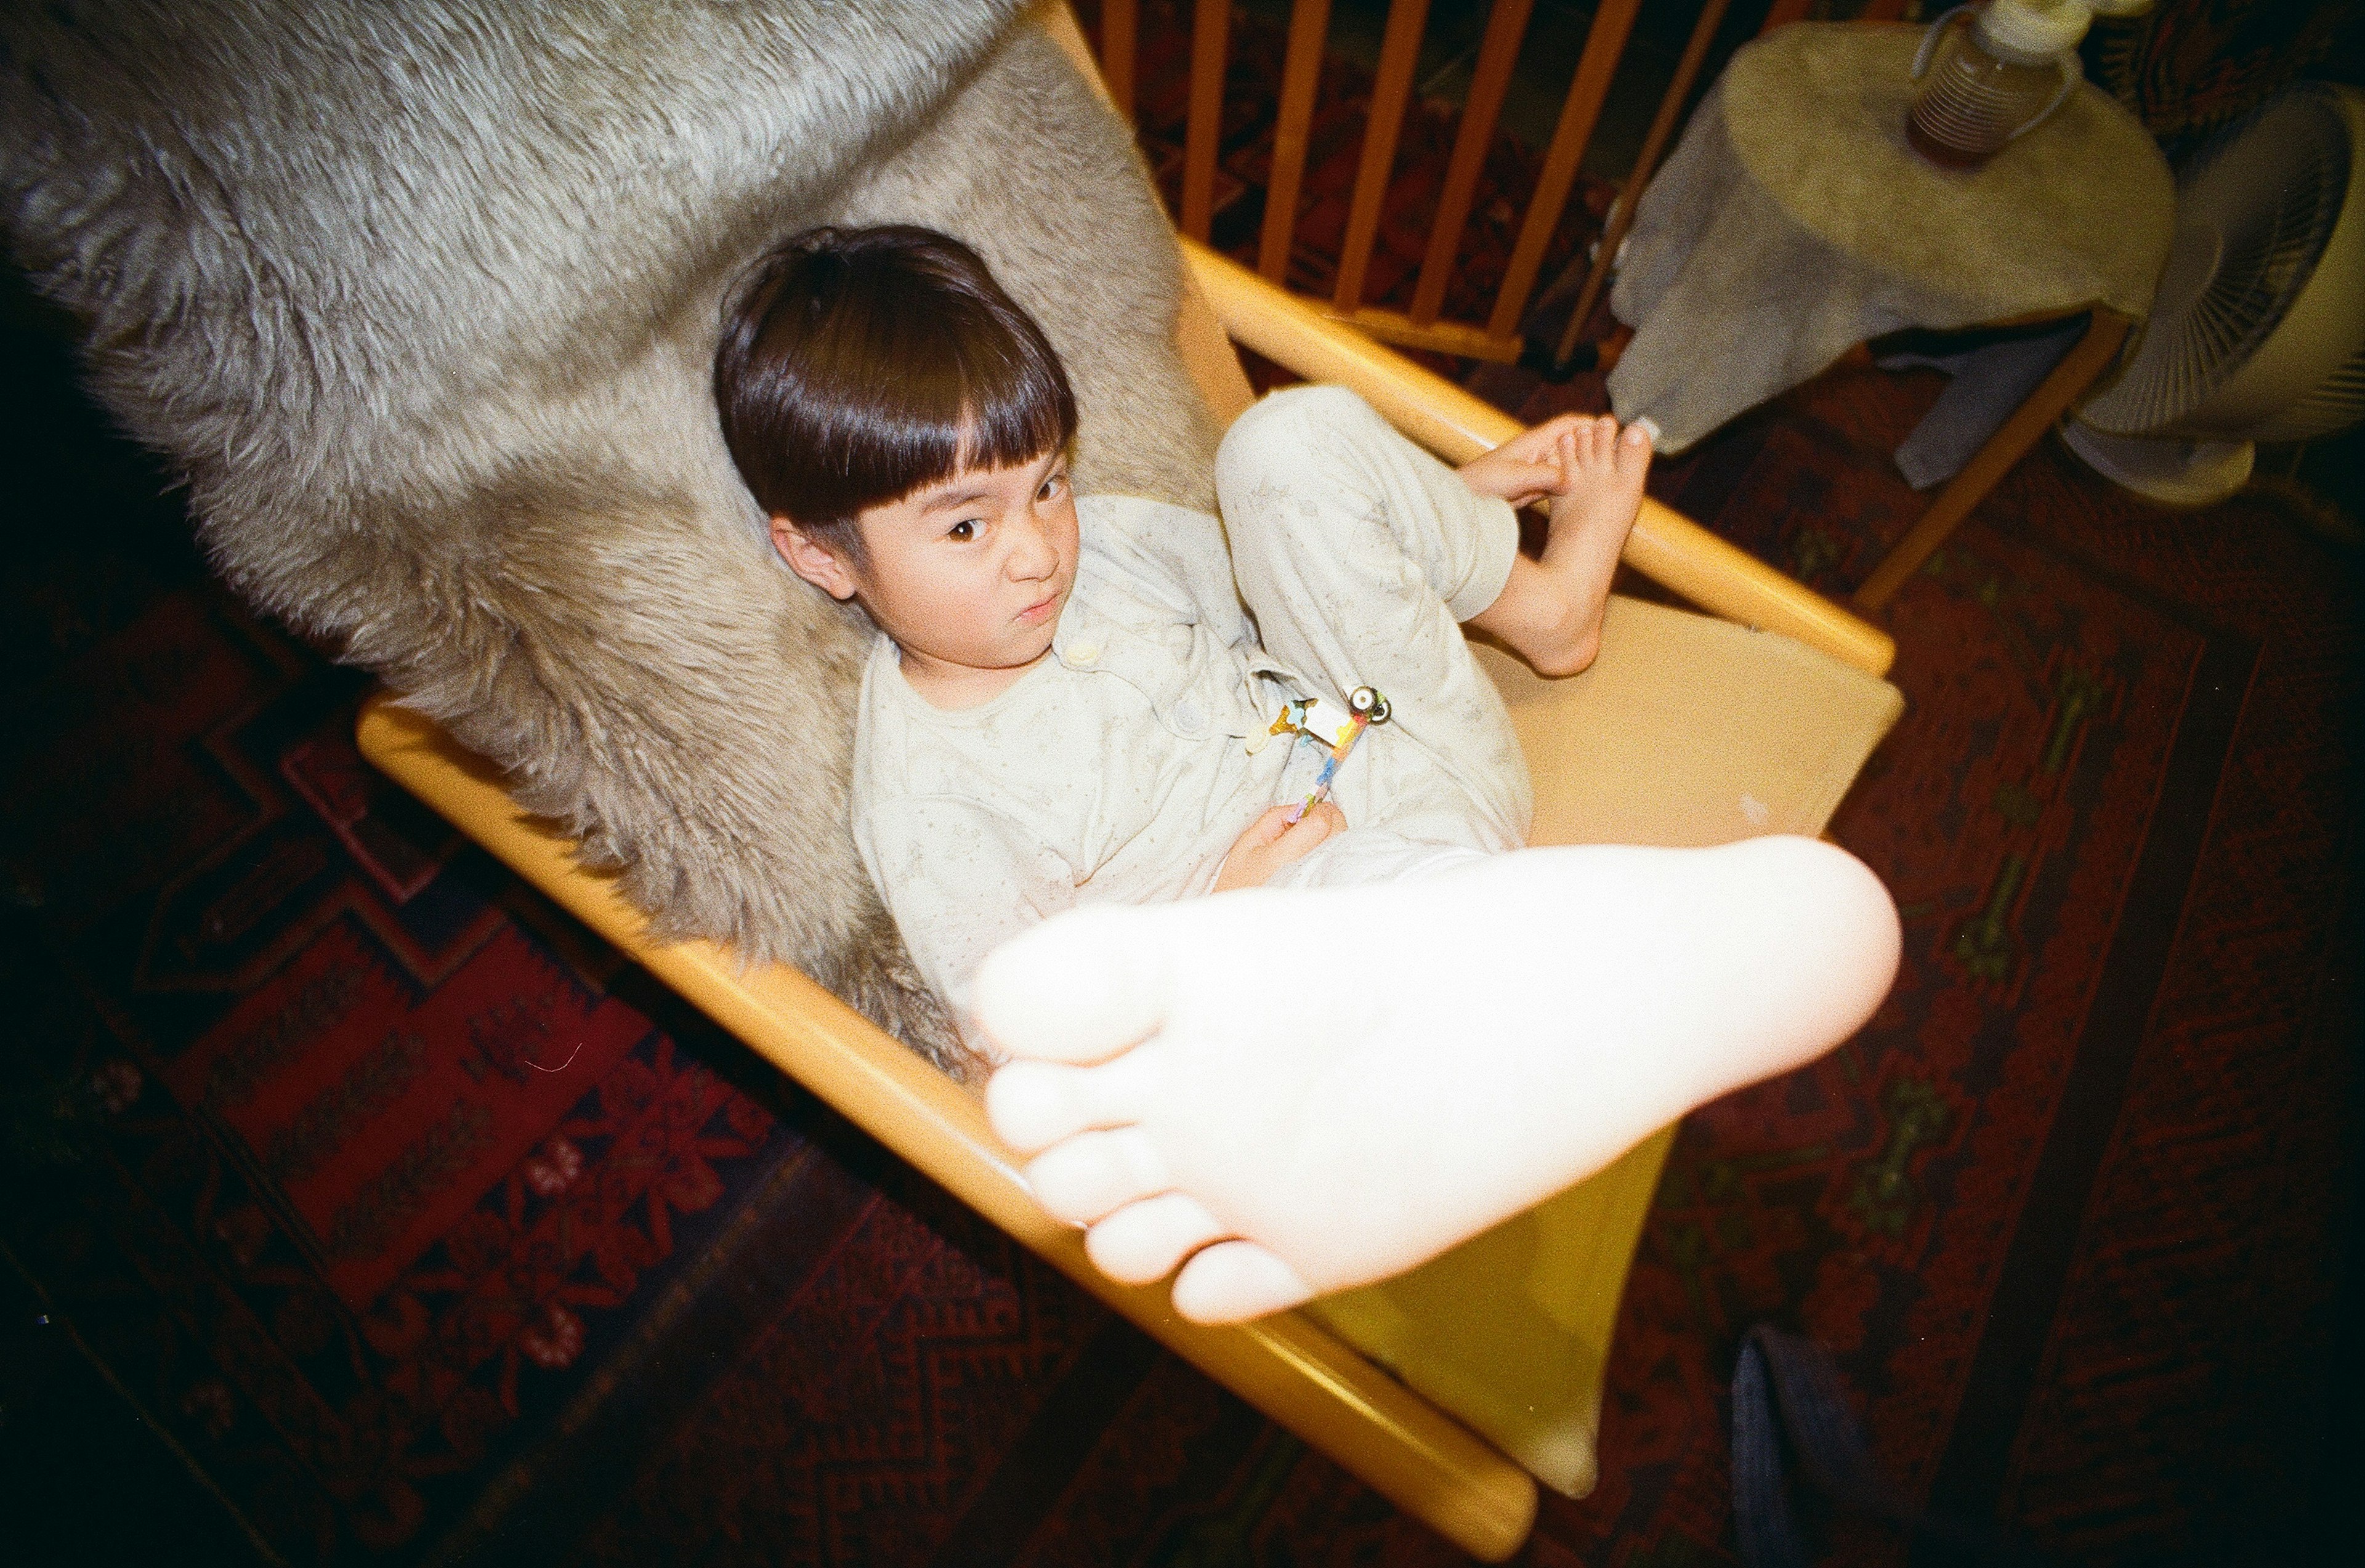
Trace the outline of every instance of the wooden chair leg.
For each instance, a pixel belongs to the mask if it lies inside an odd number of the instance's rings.
[[[1941,545],[1997,482],[2071,406],[2114,357],[2132,324],[2132,319],[2101,307],[2092,309],[2088,329],[2069,353],[1942,491],[1913,527],[1854,594],[1852,603],[1860,613],[1879,610]]]

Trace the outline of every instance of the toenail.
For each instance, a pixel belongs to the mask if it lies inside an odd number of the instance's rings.
[[[1660,427],[1649,416],[1639,416],[1628,426],[1629,431],[1639,431],[1648,443],[1654,447],[1663,435]]]

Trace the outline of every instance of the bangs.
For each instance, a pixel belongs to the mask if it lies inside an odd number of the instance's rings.
[[[1062,367],[1036,322],[1000,289],[978,258],[957,241],[922,230],[880,230],[800,236],[760,270],[725,338],[716,364],[717,401],[732,454],[760,505],[808,529],[851,525],[857,514],[972,468],[1009,468],[1065,447],[1075,434],[1076,405]]]
[[[1072,397],[1047,344],[1037,353],[971,301],[946,301],[928,314],[900,310],[880,299],[877,308],[846,309],[840,319],[848,330],[827,347],[833,380],[846,395],[812,405],[812,459],[791,482],[820,509],[846,516],[895,499],[972,468],[1000,469],[1023,464],[1065,446],[1073,434]]]

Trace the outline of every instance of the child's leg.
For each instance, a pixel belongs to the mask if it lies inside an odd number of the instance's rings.
[[[1696,1104],[1812,1058],[1862,1025],[1889,990],[1900,952],[1895,909],[1878,881],[1846,854],[1809,839],[1768,838],[1705,850],[1586,847],[1527,850],[1415,882],[1331,890],[1246,892],[1162,906],[1076,912],[1033,929],[990,958],[973,992],[981,1023],[1014,1060],[989,1083],[988,1111],[1000,1136],[1033,1159],[1027,1176],[1051,1213],[1088,1227],[1090,1255],[1113,1278],[1148,1283],[1188,1260],[1174,1287],[1177,1310],[1197,1321],[1237,1321],[1404,1271],[1584,1177]],[[1315,991],[1284,983],[1292,969],[1350,981]]]
[[[1391,699],[1391,722],[1368,734],[1339,778],[1337,798],[1356,827],[1384,819],[1476,819],[1474,846],[1496,850],[1522,841],[1531,805],[1523,762],[1500,699],[1471,656],[1459,626],[1498,599],[1517,554],[1517,521],[1504,501],[1477,496],[1454,473],[1394,431],[1359,398],[1339,387],[1297,387],[1268,397],[1234,422],[1217,452],[1216,486],[1239,583],[1270,654],[1344,696],[1367,684]]]

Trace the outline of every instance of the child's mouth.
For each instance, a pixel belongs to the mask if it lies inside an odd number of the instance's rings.
[[[1057,611],[1063,595],[1056,590],[1043,599],[1021,611],[1018,620],[1029,624],[1037,624]]]

